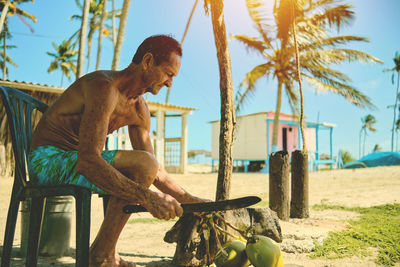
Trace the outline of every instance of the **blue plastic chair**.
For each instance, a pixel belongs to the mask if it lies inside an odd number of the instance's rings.
[[[14,180],[9,208],[7,218],[1,263],[1,267],[6,267],[10,266],[12,247],[20,202],[28,198],[31,199],[29,226],[28,244],[26,256],[26,266],[37,266],[39,242],[43,217],[45,201],[47,197],[62,196],[73,196],[76,201],[76,266],[85,267],[89,265],[90,220],[91,200],[91,191],[84,187],[73,185],[39,186],[31,184],[27,179],[26,160],[32,135],[33,123],[32,117],[37,111],[42,113],[47,110],[48,106],[39,100],[19,90],[10,87],[0,86],[0,91],[6,111],[7,116],[12,139],[12,143],[15,160]],[[104,208],[105,213],[108,200],[108,196],[103,196]]]

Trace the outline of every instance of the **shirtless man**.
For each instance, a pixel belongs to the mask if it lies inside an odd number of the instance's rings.
[[[182,215],[181,203],[200,202],[205,200],[191,195],[175,183],[161,165],[155,160],[153,148],[149,137],[150,125],[150,112],[142,95],[147,92],[157,94],[163,86],[171,87],[174,77],[178,74],[182,52],[180,45],[175,39],[164,35],[148,37],[139,47],[131,63],[126,69],[119,71],[97,71],[86,75],[75,81],[58,99],[43,116],[33,135],[29,157],[30,180],[39,184],[58,184],[62,183],[83,185],[96,192],[106,192],[111,195],[106,214],[100,230],[90,249],[90,266],[135,266],[134,264],[123,261],[115,250],[118,238],[129,217],[121,211],[125,205],[135,203],[144,206],[154,217],[167,220]],[[128,126],[130,138],[134,151],[103,151],[107,135],[124,126]],[[161,192],[149,190],[151,183],[155,185]]]

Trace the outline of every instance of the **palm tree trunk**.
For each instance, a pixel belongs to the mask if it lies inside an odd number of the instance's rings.
[[[86,55],[87,61],[87,68],[86,73],[90,72],[89,71],[90,63],[91,50],[92,44],[92,37],[88,37],[88,42],[87,57]]]
[[[114,50],[114,54],[112,64],[112,70],[117,70],[118,68],[123,39],[124,36],[127,19],[128,14],[131,0],[124,0],[120,20],[118,34],[115,48]]]
[[[278,151],[278,139],[279,123],[279,119],[281,107],[282,89],[283,84],[281,79],[282,78],[278,77],[278,84],[277,99],[276,108],[274,116],[273,126],[272,143],[271,152],[273,153]]]
[[[219,140],[219,168],[216,195],[216,200],[220,200],[229,198],[232,170],[232,148],[234,133],[235,119],[235,109],[233,93],[231,62],[229,48],[226,33],[223,11],[223,0],[215,0],[211,2],[211,13],[214,37],[217,52],[217,56],[219,65],[220,81],[221,107],[220,137]]]
[[[0,31],[1,33],[5,22],[5,18],[6,19],[9,7],[11,1],[9,0],[7,0],[5,4],[4,5],[0,18]]]
[[[359,160],[361,157],[361,146],[362,134],[362,130],[364,129],[361,128],[359,136]]]
[[[76,77],[77,79],[82,76],[84,60],[85,42],[87,31],[88,17],[89,13],[90,3],[91,0],[84,0],[84,6],[83,10],[81,26],[80,35],[79,52],[78,56],[77,69]]]
[[[96,68],[94,69],[98,70],[100,65],[101,51],[102,41],[104,24],[107,10],[106,11],[106,6],[107,0],[102,0],[103,6],[102,12],[99,29],[98,45],[97,52]]]
[[[4,30],[3,33],[3,70],[2,68],[3,72],[3,80],[6,80],[7,73],[7,69],[6,65],[7,61],[6,44],[6,30]],[[5,23],[7,23],[7,19],[6,18]]]
[[[394,112],[393,124],[392,131],[391,147],[391,151],[393,152],[394,146],[394,135],[396,123],[396,114],[398,102],[399,94],[399,78],[400,74],[398,72],[397,79],[397,86],[395,99]]]
[[[303,146],[303,151],[306,155],[307,154],[307,150],[305,133],[304,118],[304,101],[302,83],[300,68],[299,50],[298,47],[296,29],[295,20],[293,20],[292,25],[294,40],[295,50],[296,64],[297,68],[296,69],[299,86],[300,97],[300,101],[301,107],[300,105],[301,110],[300,117],[300,127],[302,136]]]
[[[193,15],[195,10],[198,3],[198,0],[196,0],[194,4],[189,17],[187,22],[183,36],[180,43],[181,45],[182,47],[187,34],[191,21]],[[171,87],[168,87],[167,90],[165,102],[167,104],[169,100],[170,92]]]
[[[112,0],[112,35],[113,49],[115,49],[116,43],[116,37],[115,20],[115,0]]]
[[[365,148],[366,136],[367,134],[365,130],[364,132],[363,147],[362,156],[366,155],[365,154]]]

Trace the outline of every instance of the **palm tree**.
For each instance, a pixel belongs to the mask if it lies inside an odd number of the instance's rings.
[[[18,7],[16,6],[20,3],[29,2],[33,2],[33,0],[15,0],[12,2],[9,0],[6,1],[2,0],[0,3],[0,8],[2,12],[0,19],[0,32],[1,32],[7,16],[10,16],[17,15],[21,21],[29,27],[32,32],[33,32],[33,28],[26,22],[25,18],[28,18],[34,22],[36,22],[37,21],[35,16],[26,12]]]
[[[359,155],[360,159],[363,155],[364,157],[365,148],[365,144],[367,132],[367,130],[371,130],[369,131],[374,132],[377,130],[372,126],[376,123],[376,120],[374,116],[370,114],[369,114],[362,118],[361,117],[362,125],[361,130],[360,130],[359,149]],[[364,134],[363,144],[362,155],[361,154],[361,144],[362,134]]]
[[[79,37],[79,49],[77,66],[76,77],[77,79],[82,76],[83,72],[83,65],[84,61],[83,56],[84,58],[85,45],[87,29],[88,19],[90,4],[91,0],[84,0],[84,8],[83,6],[81,25]]]
[[[399,89],[400,69],[400,53],[396,51],[395,56],[393,59],[395,64],[396,65],[392,68],[390,69],[386,69],[383,71],[389,71],[393,72],[392,77],[392,84],[394,84],[394,79],[396,72],[397,74],[397,83],[395,99],[395,103],[393,107],[393,114],[394,112],[392,131],[391,146],[391,150],[393,153],[394,147],[394,136],[396,121],[396,113],[398,104],[399,94]]]
[[[219,166],[217,187],[216,194],[216,200],[220,200],[229,198],[231,178],[232,174],[232,148],[236,118],[234,106],[231,61],[225,26],[223,10],[223,0],[204,0],[204,6],[207,14],[209,11],[209,5],[211,8],[211,16],[215,43],[219,67],[220,77],[221,110],[220,132],[219,143]]]
[[[378,144],[377,143],[374,147],[372,152],[375,152],[382,151],[382,149],[380,145]]]
[[[331,68],[331,64],[338,64],[348,61],[382,62],[378,59],[361,51],[345,48],[336,48],[336,46],[350,42],[369,41],[365,38],[354,36],[330,36],[330,28],[335,25],[339,29],[342,25],[347,23],[352,19],[354,14],[350,9],[350,5],[334,5],[333,0],[310,1],[298,1],[298,6],[294,12],[299,52],[300,72],[307,82],[317,89],[339,94],[355,105],[363,107],[373,106],[369,98],[363,94],[350,84],[351,79],[339,71]],[[265,59],[265,63],[258,65],[246,74],[244,79],[241,83],[239,90],[236,96],[237,110],[241,107],[246,99],[257,90],[256,82],[263,77],[276,79],[278,83],[276,107],[274,121],[272,143],[272,153],[278,149],[278,136],[279,116],[281,108],[282,90],[284,89],[288,97],[290,105],[294,113],[298,113],[299,94],[294,90],[294,83],[297,79],[296,74],[295,45],[293,39],[288,37],[293,33],[293,27],[290,27],[290,21],[286,19],[290,10],[291,0],[281,0],[278,8],[276,0],[274,7],[274,17],[275,25],[271,26],[266,13],[266,8],[263,0],[246,0],[248,10],[260,37],[251,37],[244,35],[233,35],[232,37],[245,45],[247,49],[257,52]]]
[[[59,46],[53,42],[53,46],[56,51],[55,53],[51,52],[46,53],[55,59],[51,62],[47,71],[50,73],[55,70],[60,68],[62,73],[61,78],[61,86],[62,88],[64,74],[68,78],[72,77],[71,76],[70,72],[75,73],[77,69],[76,62],[76,55],[78,54],[78,50],[73,50],[73,46],[71,45],[70,40],[63,40]]]
[[[107,0],[101,0],[102,8],[99,27],[98,33],[99,31],[98,42],[97,53],[96,64],[96,68],[94,69],[98,70],[100,65],[101,52],[102,40],[103,35],[104,23],[106,18],[107,12],[106,6],[107,2]],[[89,63],[89,57],[88,58],[87,57]],[[89,53],[87,54],[89,55]],[[89,64],[88,65],[89,67]]]
[[[15,67],[19,67],[18,66],[15,62],[14,63],[7,53],[7,50],[10,49],[17,48],[17,46],[11,45],[7,45],[6,41],[7,39],[11,39],[12,37],[8,30],[8,26],[6,22],[3,27],[4,29],[2,33],[1,32],[0,43],[2,40],[2,49],[0,52],[0,66],[3,71],[3,80],[6,80],[8,72],[8,70],[7,63],[11,64]]]
[[[0,3],[0,8],[2,12],[0,19],[0,31],[2,31],[3,45],[3,49],[2,53],[3,57],[3,62],[2,66],[3,74],[3,79],[6,79],[8,70],[5,64],[10,61],[6,51],[7,47],[6,40],[12,38],[8,30],[7,17],[17,15],[22,22],[29,27],[32,33],[34,31],[32,27],[26,22],[25,18],[28,18],[35,22],[37,21],[34,15],[32,15],[17,7],[17,4],[23,2],[29,2],[33,0],[17,0],[13,2],[7,1],[6,2],[2,1]]]
[[[7,63],[11,64],[15,67],[18,67],[18,65],[14,62],[12,60],[6,53],[3,45],[3,50],[0,51],[0,68],[3,69],[3,80],[6,80],[7,75],[9,71],[8,70]],[[17,48],[17,46],[11,45],[6,45],[7,50],[8,49]],[[0,41],[4,38],[2,37],[1,36]],[[3,43],[5,43],[4,41]]]
[[[399,140],[400,125],[400,119],[397,119],[395,126],[396,134],[396,151],[399,151],[398,142],[399,144],[398,140],[399,142],[398,138]]]
[[[93,40],[94,33],[99,30],[99,35],[98,46],[101,46],[102,38],[103,35],[108,36],[111,30],[111,27],[105,24],[105,21],[110,18],[111,18],[111,14],[108,13],[106,9],[106,4],[107,0],[91,0],[89,7],[89,13],[87,37],[87,53],[86,57],[87,61],[87,67],[86,72],[89,71],[91,51]],[[78,33],[80,33],[80,29],[69,38],[73,41],[74,46],[76,44],[77,40]],[[82,22],[82,15],[74,14],[76,15],[71,16],[69,20],[78,20]],[[96,68],[97,70],[98,68],[100,53],[98,48]],[[74,0],[81,11],[84,7],[80,4],[79,0]],[[121,15],[117,12],[116,16],[118,17]]]
[[[112,70],[117,70],[119,64],[120,54],[124,37],[127,19],[129,9],[131,0],[124,0],[121,14],[120,21],[118,29],[118,33],[115,46],[114,49],[114,53],[112,63]]]

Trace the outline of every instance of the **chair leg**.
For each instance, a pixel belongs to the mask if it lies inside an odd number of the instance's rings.
[[[103,195],[101,196],[103,199],[103,213],[105,217],[106,213],[106,212],[108,204],[110,197],[110,195]]]
[[[89,191],[85,191],[77,196],[75,196],[76,200],[76,267],[85,267],[89,266],[89,257],[90,235],[90,223],[91,201],[91,194]]]
[[[29,230],[28,241],[26,261],[26,266],[29,267],[37,266],[38,254],[39,244],[44,210],[45,199],[40,197],[36,198],[32,198],[31,206],[30,211],[30,215]]]
[[[3,246],[1,261],[1,267],[9,267],[10,265],[12,248],[14,237],[16,224],[17,220],[18,212],[20,201],[18,198],[13,195],[11,199],[8,212],[5,232]]]

